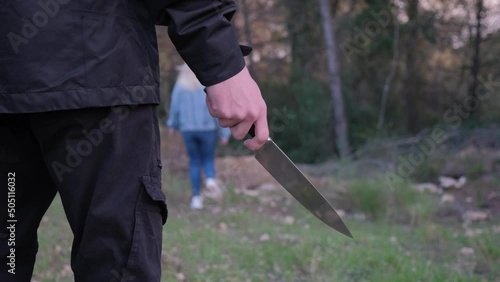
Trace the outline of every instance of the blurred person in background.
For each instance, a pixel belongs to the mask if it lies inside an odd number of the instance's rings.
[[[166,124],[169,129],[169,134],[172,135],[174,131],[180,131],[189,157],[189,170],[192,192],[192,196],[190,206],[193,209],[203,209],[203,199],[201,191],[202,169],[205,176],[205,190],[203,194],[212,198],[220,198],[222,195],[222,189],[216,180],[215,159],[215,153],[218,139],[220,138],[220,144],[225,145],[228,143],[231,133],[228,128],[223,128],[219,125],[218,120],[210,115],[206,103],[206,94],[204,91],[204,87],[198,80],[186,63],[178,67],[179,73],[171,95],[171,101],[168,113],[169,117]]]

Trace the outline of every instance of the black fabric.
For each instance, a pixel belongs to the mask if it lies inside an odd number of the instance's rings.
[[[175,45],[179,53],[189,66],[197,66],[193,69],[201,83],[205,86],[209,86],[229,78],[235,74],[234,70],[240,71],[244,67],[245,63],[242,56],[235,33],[230,23],[232,17],[236,10],[236,7],[233,1],[209,1],[208,6],[206,0],[198,0],[184,1],[180,0],[177,5],[168,6],[166,9],[168,29],[171,40]],[[193,40],[199,44],[192,44]],[[230,48],[224,46],[229,43]],[[190,15],[188,16],[175,16],[177,15]],[[221,68],[217,66],[226,66]]]
[[[154,23],[168,25],[168,32],[178,51],[205,86],[216,84],[238,73],[244,66],[244,60],[235,34],[229,21],[236,10],[234,1],[222,0],[207,1],[203,0],[108,0],[104,1],[88,0],[77,1],[65,0],[25,0],[21,1],[10,1],[0,8],[0,59],[0,113],[27,113],[134,104],[159,104],[159,71],[157,42]]]
[[[19,282],[30,281],[37,248],[37,230],[39,222],[58,191],[74,236],[71,258],[71,263],[76,282],[115,281],[161,281],[161,257],[162,225],[168,216],[165,197],[161,189],[161,172],[159,131],[155,107],[151,105],[137,106],[124,106],[30,114],[0,114],[0,182],[5,184],[9,173],[15,173],[15,217],[16,221],[15,276],[9,273],[8,257],[10,252],[8,227],[10,223],[6,208],[0,211],[0,282],[14,281]],[[0,185],[0,202],[7,203],[8,194],[7,185]]]

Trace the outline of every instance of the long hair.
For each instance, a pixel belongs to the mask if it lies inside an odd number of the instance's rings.
[[[192,90],[203,87],[199,81],[196,76],[188,66],[186,63],[183,64],[177,67],[178,73],[177,79],[176,83],[181,86],[188,89]]]

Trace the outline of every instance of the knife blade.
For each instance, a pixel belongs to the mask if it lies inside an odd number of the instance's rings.
[[[305,176],[300,170],[276,144],[269,138],[265,144],[256,152],[255,157],[258,162],[304,207],[324,223],[335,230],[353,239],[353,237],[349,230],[340,217],[331,205],[309,180]],[[253,125],[249,132],[250,136],[255,137]]]

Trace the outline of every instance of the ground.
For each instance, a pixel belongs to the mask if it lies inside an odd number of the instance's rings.
[[[187,171],[188,160],[180,136],[169,137],[162,129],[163,186],[169,208],[169,218],[164,228],[162,264],[163,268],[162,281],[316,281],[320,282],[343,281],[500,281],[500,255],[499,191],[500,181],[493,171],[485,170],[461,188],[438,193],[419,192],[410,185],[395,189],[387,189],[387,184],[374,169],[357,164],[344,164],[332,161],[317,165],[298,165],[318,188],[335,206],[354,236],[350,239],[328,228],[297,203],[282,187],[278,185],[251,155],[236,157],[218,157],[216,163],[220,180],[225,187],[224,197],[218,201],[206,199],[204,211],[193,211],[189,208],[190,186]],[[43,219],[39,231],[40,246],[33,281],[62,282],[73,281],[69,259],[72,237],[60,202],[57,198]],[[469,213],[470,219],[466,220],[464,216],[468,211],[485,213]]]
[[[488,172],[473,180],[469,180],[465,186],[459,189],[447,189],[434,196],[442,199],[443,194],[450,196],[445,199],[452,199],[453,203],[444,207],[442,211],[439,211],[437,216],[444,220],[452,218],[461,218],[467,210],[479,210],[491,216],[500,217],[500,192],[499,181],[496,177],[500,171],[500,151],[484,150],[478,153],[475,149],[468,148],[456,156],[461,161],[450,160],[442,171],[452,174],[458,171],[464,171],[463,165],[457,164],[470,160],[471,156],[480,156],[484,161]],[[259,189],[280,189],[279,185],[255,159],[251,154],[243,156],[225,156],[216,158],[216,165],[219,180],[225,185],[234,185],[237,190],[249,194],[257,194]],[[180,134],[169,136],[166,130],[162,130],[162,161],[166,169],[174,174],[185,177],[188,169],[188,158]],[[332,177],[339,168],[339,163],[331,160],[321,164],[312,165],[298,164],[298,166],[312,183],[323,193],[328,195],[333,185],[335,190],[345,190],[345,183],[337,181]]]

